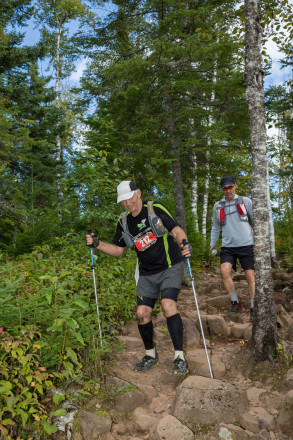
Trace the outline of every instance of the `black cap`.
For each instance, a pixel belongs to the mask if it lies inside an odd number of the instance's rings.
[[[231,186],[235,185],[236,182],[235,181],[233,177],[229,176],[225,176],[221,179],[220,184],[222,189],[223,188],[226,186]]]

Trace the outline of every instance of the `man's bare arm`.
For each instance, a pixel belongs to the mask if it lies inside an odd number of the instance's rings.
[[[120,257],[124,252],[126,248],[124,247],[120,247],[116,245],[109,243],[99,241],[99,243],[95,248],[104,253],[114,257]],[[86,235],[86,244],[89,246],[93,245],[94,241],[93,237],[93,233],[92,235],[87,234],[89,235]]]

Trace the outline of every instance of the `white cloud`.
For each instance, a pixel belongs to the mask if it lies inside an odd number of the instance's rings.
[[[73,71],[69,79],[69,80],[73,82],[78,82],[80,79],[83,73],[83,72],[87,66],[87,62],[88,62],[87,58],[83,58],[81,61],[76,64],[76,68],[74,72]]]
[[[270,74],[264,78],[264,84],[265,90],[272,86],[277,86],[282,84],[291,77],[292,73],[291,68],[289,67],[282,68],[280,60],[284,58],[284,54],[280,51],[277,44],[273,41],[271,37],[265,45],[265,48],[272,61],[272,65],[270,70]],[[267,135],[271,138],[277,139],[279,135],[279,129],[274,126],[272,127],[267,127]]]
[[[265,88],[268,88],[269,86],[276,85],[276,86],[283,83],[291,77],[292,72],[290,67],[282,67],[280,60],[284,58],[285,54],[281,52],[276,42],[272,40],[273,36],[268,39],[265,45],[265,48],[268,54],[272,61],[271,74],[265,78]]]

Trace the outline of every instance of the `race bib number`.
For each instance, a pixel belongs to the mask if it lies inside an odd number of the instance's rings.
[[[138,239],[134,242],[136,247],[138,251],[143,251],[145,250],[152,245],[157,241],[157,237],[151,232],[149,232],[149,233]]]

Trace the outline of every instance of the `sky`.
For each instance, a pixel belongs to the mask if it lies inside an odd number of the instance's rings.
[[[267,51],[269,55],[272,60],[272,64],[271,73],[268,77],[265,78],[265,88],[274,85],[278,85],[291,78],[292,76],[292,69],[288,66],[284,68],[281,68],[280,60],[285,56],[280,52],[276,43],[270,39],[266,45]]]

